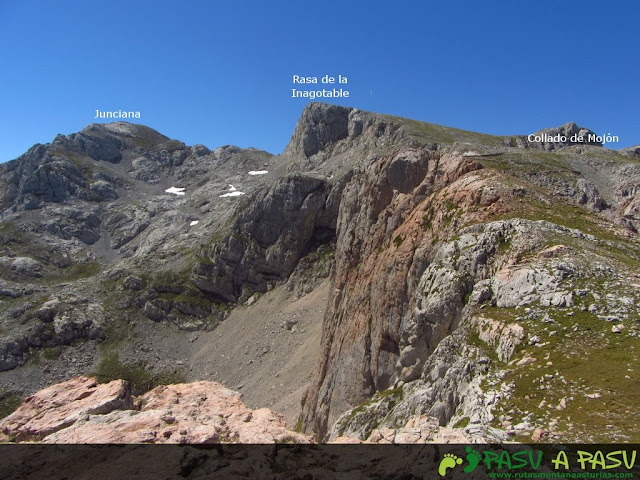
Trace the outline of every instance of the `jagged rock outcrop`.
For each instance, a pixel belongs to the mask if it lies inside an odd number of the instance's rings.
[[[585,145],[602,146],[602,143],[594,139],[597,135],[592,131],[586,128],[579,126],[572,122],[570,122],[559,127],[543,129],[534,133],[533,137],[541,137],[541,141],[533,141],[528,140],[528,145],[532,148],[540,149],[550,151],[573,145]],[[578,142],[577,137],[584,138]]]
[[[550,271],[532,266],[516,271],[518,277],[529,286],[522,290],[515,278],[507,278],[515,257],[537,247],[542,225],[498,223],[472,229],[468,234],[454,233],[460,224],[469,223],[484,215],[492,216],[509,210],[509,203],[523,193],[517,189],[510,190],[476,171],[481,167],[466,156],[457,156],[442,148],[417,154],[414,164],[405,161],[409,151],[400,149],[393,157],[370,158],[354,175],[345,188],[338,220],[334,287],[323,333],[323,358],[304,403],[302,418],[306,424],[323,438],[341,411],[363,401],[374,393],[407,382],[436,382],[410,406],[430,405],[424,413],[436,417],[442,425],[449,422],[466,394],[466,385],[486,371],[486,358],[480,362],[470,361],[474,350],[446,360],[438,367],[436,349],[465,319],[465,302],[474,292],[474,286],[482,284],[487,293],[476,293],[477,298],[492,299],[500,309],[539,301],[541,305],[561,308],[573,306],[575,294],[558,286],[566,277],[575,274],[570,265],[559,263]],[[577,204],[587,204],[596,212],[608,206],[593,183],[580,177],[576,184],[581,194],[573,195]],[[589,135],[574,125],[566,125],[558,133]],[[474,414],[474,423],[491,421],[488,406],[483,413]],[[428,380],[433,369],[442,372],[442,383],[438,384],[438,377]],[[437,237],[454,237],[458,239],[439,245]],[[408,417],[404,411],[395,424],[406,422]],[[403,167],[394,170],[394,161],[402,159]],[[466,372],[467,377],[457,377],[456,371]],[[451,365],[466,358],[457,368]],[[495,277],[490,285],[482,281]]]
[[[10,261],[9,268],[21,275],[38,278],[42,276],[42,264],[36,260],[32,258],[28,257],[17,257],[12,259],[6,259]]]
[[[461,234],[457,240],[443,244],[430,253],[428,266],[413,283],[412,287],[405,287],[401,291],[412,296],[404,299],[406,312],[398,325],[383,324],[382,329],[389,338],[393,332],[397,337],[395,348],[388,348],[389,360],[385,370],[377,372],[381,378],[385,373],[387,384],[382,388],[378,385],[376,390],[383,390],[397,382],[407,383],[422,378],[435,382],[444,381],[446,371],[446,385],[440,388],[439,400],[436,387],[431,389],[432,395],[427,402],[423,397],[416,404],[429,405],[429,410],[422,412],[435,417],[444,425],[451,417],[464,393],[464,389],[453,397],[450,392],[453,385],[465,386],[486,367],[482,361],[476,364],[468,359],[471,354],[450,355],[442,366],[428,362],[437,346],[461,321],[466,298],[471,295],[475,283],[483,280],[505,259],[495,258],[501,244],[510,242],[515,228],[508,222],[500,222],[486,226],[473,227]],[[331,412],[332,406],[345,397],[341,392],[347,389],[340,381],[331,376],[325,380],[328,387],[320,386],[319,409]],[[466,372],[467,377],[459,379],[451,373],[449,363],[462,361],[459,371]],[[342,365],[342,371],[350,367],[341,354],[329,360]],[[373,310],[371,326],[375,325],[377,311]],[[330,395],[322,393],[325,388],[329,388]],[[388,301],[389,293],[381,297]],[[339,390],[332,390],[337,382]],[[341,378],[349,378],[346,372]],[[309,410],[313,412],[313,403]]]
[[[248,192],[265,182],[265,177],[250,177],[247,172],[261,169],[272,156],[259,150],[224,147],[211,151],[202,145],[191,148],[143,126],[118,122],[111,124],[91,125],[78,134],[59,136],[50,144],[35,146],[17,160],[0,165],[0,183],[4,191],[0,228],[4,250],[0,264],[0,299],[25,298],[18,308],[5,309],[0,314],[3,336],[0,342],[0,371],[22,366],[41,349],[73,344],[76,340],[102,340],[106,325],[109,331],[123,330],[130,319],[146,318],[173,324],[184,330],[211,329],[228,314],[229,308],[222,303],[212,301],[189,280],[194,245],[210,243],[210,232],[220,229],[234,216],[237,199],[226,200],[219,198],[231,181]],[[55,312],[44,304],[56,297],[70,298],[74,311]],[[166,191],[171,185],[184,185],[185,197]],[[141,279],[135,284],[123,281],[130,276]],[[89,313],[85,312],[87,304],[95,306]],[[53,313],[44,316],[42,308]]]
[[[41,208],[47,202],[61,203],[71,197],[97,202],[115,199],[118,195],[112,177],[92,171],[90,167],[80,160],[85,157],[98,162],[118,163],[123,159],[122,150],[128,147],[133,148],[142,142],[148,145],[152,142],[170,142],[169,139],[146,127],[129,124],[125,122],[119,122],[110,126],[92,124],[79,133],[66,136],[58,135],[50,145],[35,145],[25,155],[4,165],[2,171],[3,176],[10,173],[11,177],[7,183],[3,203],[3,209],[7,208],[15,202],[27,209]]]
[[[14,330],[11,335],[4,335],[0,340],[0,371],[9,370],[26,363],[29,357],[29,351],[33,348],[53,347],[63,345],[69,345],[79,339],[104,339],[104,311],[102,305],[94,303],[62,302],[54,298],[43,303],[37,310],[30,312],[27,322]],[[11,316],[20,317],[24,316],[25,312],[15,311],[8,312]]]
[[[402,124],[390,118],[352,108],[318,103],[310,103],[304,110],[297,124],[290,141],[282,155],[295,160],[295,164],[304,169],[310,169],[321,167],[331,157],[347,156],[350,168],[356,152],[361,152],[365,154],[378,148],[388,146],[392,144],[409,143],[407,132],[402,128]],[[328,162],[329,166],[335,162]]]
[[[361,132],[362,126],[352,125],[350,129],[349,114],[352,108],[330,105],[313,104],[305,109],[296,127],[287,150],[291,155],[301,154],[306,157],[310,157],[330,145],[348,137],[351,130],[354,136]]]
[[[97,384],[95,378],[78,377],[66,382],[46,388],[30,397],[12,414],[0,422],[0,442],[41,441],[45,443],[182,443],[311,443],[310,437],[287,430],[282,417],[266,409],[250,410],[241,400],[241,394],[228,389],[215,382],[202,382],[157,387],[136,399],[132,398],[127,384],[120,379],[106,384]]]

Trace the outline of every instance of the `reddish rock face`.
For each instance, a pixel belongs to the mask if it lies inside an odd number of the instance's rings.
[[[77,377],[68,381],[48,387],[27,398],[17,410],[3,420],[0,424],[0,441],[39,441],[92,415],[102,415],[120,409],[133,408],[133,402],[127,383],[121,380],[113,381],[107,384],[97,384],[96,378]]]
[[[355,174],[344,189],[338,218],[334,284],[323,328],[321,364],[316,371],[305,399],[302,413],[305,426],[323,438],[340,414],[371,396],[374,392],[389,388],[397,379],[396,365],[404,343],[402,321],[413,312],[415,291],[421,274],[428,264],[437,244],[436,235],[445,237],[457,227],[455,223],[483,213],[471,211],[471,207],[482,203],[481,193],[489,181],[483,174],[481,165],[463,157],[423,148],[401,148],[369,165]],[[457,312],[442,316],[443,321],[421,334],[426,343],[421,356],[425,358],[447,332]],[[460,219],[452,218],[450,204],[461,209]],[[495,204],[500,197],[496,196],[488,205]]]
[[[94,378],[77,377],[66,382],[49,387],[28,398],[16,411],[0,423],[0,441],[39,441],[50,443],[264,443],[282,442],[311,443],[311,437],[287,430],[283,417],[266,409],[250,410],[241,400],[241,394],[214,382],[201,382],[157,387],[133,401],[126,382],[119,380],[99,386]]]

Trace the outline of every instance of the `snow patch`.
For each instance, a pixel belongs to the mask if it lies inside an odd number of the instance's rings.
[[[165,192],[174,194],[180,196],[184,196],[185,194],[184,190],[186,189],[183,187],[171,187],[167,189],[166,188]]]
[[[219,196],[222,198],[225,197],[235,197],[243,195],[245,195],[245,193],[243,192],[237,191],[233,191]]]
[[[268,171],[264,170],[260,170],[258,171],[249,171],[248,174],[253,176],[254,175],[263,175],[268,173]]]
[[[236,191],[237,189],[237,188],[230,184],[227,186],[229,187],[228,190],[231,191]]]
[[[193,220],[195,221],[191,221],[189,225],[192,226],[194,226],[198,224],[200,222],[197,220]]]

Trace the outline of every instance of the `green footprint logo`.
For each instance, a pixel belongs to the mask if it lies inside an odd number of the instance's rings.
[[[461,464],[463,462],[462,458],[455,456],[457,455],[446,453],[444,457],[440,463],[438,470],[440,476],[445,477],[447,470]]]
[[[464,467],[463,471],[466,473],[470,473],[474,471],[477,467],[481,459],[481,456],[479,452],[473,449],[469,445],[465,449],[467,453],[466,458],[468,465]]]
[[[440,476],[444,477],[448,470],[462,464],[464,460],[456,455],[447,453],[441,461],[438,470]],[[463,469],[464,472],[468,474],[474,471],[478,466],[481,460],[481,453],[469,446],[464,450],[468,453],[465,457],[468,464]]]

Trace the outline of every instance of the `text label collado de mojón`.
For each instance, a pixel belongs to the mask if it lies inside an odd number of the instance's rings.
[[[610,143],[617,143],[620,141],[618,136],[608,133],[604,135],[599,135],[591,133],[587,135],[583,135],[575,134],[569,137],[560,134],[550,135],[545,133],[543,134],[529,134],[527,138],[529,142],[554,143],[566,143],[568,140],[574,143],[592,143],[594,142],[603,144]]]
[[[292,88],[292,98],[307,98],[311,99],[320,98],[349,98],[349,91],[343,88],[336,88],[316,90],[300,90],[296,88]],[[293,84],[316,84],[320,83],[327,84],[347,84],[348,80],[346,76],[340,75],[337,78],[327,75],[321,78],[320,82],[318,81],[318,77],[306,77],[297,75],[293,75]]]

